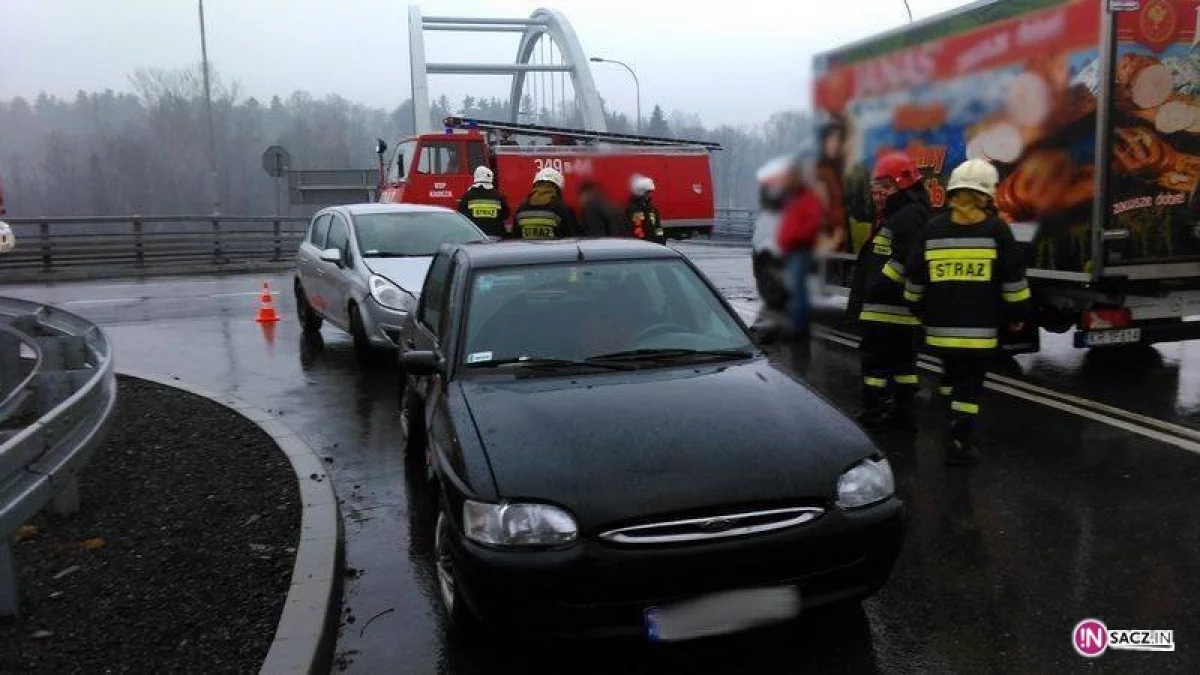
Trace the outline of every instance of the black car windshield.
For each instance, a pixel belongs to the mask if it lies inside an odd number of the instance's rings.
[[[388,212],[378,213],[358,214],[354,216],[355,229],[359,249],[364,257],[434,256],[442,243],[453,244],[488,241],[487,237],[470,221],[457,213],[447,212]]]
[[[741,327],[715,294],[690,266],[679,260],[647,260],[512,267],[476,272],[471,281],[463,362],[469,370],[521,367],[523,363],[542,369],[556,361],[572,365],[636,364],[640,367],[678,362],[682,359],[725,359],[749,356],[755,349]]]

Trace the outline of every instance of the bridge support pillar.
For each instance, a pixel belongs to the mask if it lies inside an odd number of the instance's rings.
[[[18,589],[15,564],[9,540],[0,540],[0,617],[17,616],[19,607],[18,598]]]

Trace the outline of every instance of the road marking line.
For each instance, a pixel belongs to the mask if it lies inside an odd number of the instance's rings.
[[[170,297],[166,296],[146,297],[127,297],[73,300],[63,301],[56,304],[64,305],[77,305],[100,304],[127,302],[137,302],[156,299],[172,299],[176,300],[185,299],[229,297],[239,297],[258,296],[262,291],[255,292],[221,293],[203,295],[187,296],[178,296]],[[271,291],[272,296],[278,296],[279,292]]]
[[[131,302],[135,302],[143,300],[143,298],[131,297],[126,297],[122,298],[105,298],[97,299],[75,300],[64,301],[56,304],[69,305],[104,304],[108,303]]]
[[[1132,411],[1120,408],[1097,401],[1050,389],[1033,383],[994,373],[988,373],[987,378],[1000,384],[1025,390],[1030,393],[1055,399],[1066,404],[1078,406],[1116,417],[1120,417],[1135,423],[1155,428],[1166,433],[1172,434],[1200,442],[1200,430],[1194,429]],[[832,329],[823,328],[832,334],[836,334],[855,343],[851,346],[858,347],[858,338],[850,334]],[[935,363],[934,357],[921,354],[919,360]]]
[[[990,372],[987,377],[998,381],[985,381],[985,388],[1063,411],[1172,445],[1196,454],[1200,454],[1200,442],[1190,439],[1200,437],[1195,430],[1144,416],[1086,399],[1075,397],[1003,376],[995,377]],[[858,340],[846,337],[838,331],[824,328],[814,332],[819,337],[849,347],[858,347]],[[942,369],[926,355],[920,355],[918,366],[925,370],[941,373]],[[1124,420],[1102,411],[1104,409],[1112,410],[1123,416],[1128,416],[1133,419],[1142,418],[1150,423]],[[1098,410],[1090,410],[1082,406],[1095,406]],[[1057,400],[1052,397],[1062,397],[1072,401]],[[1047,395],[1033,393],[1039,390]],[[1161,430],[1147,427],[1157,427]]]

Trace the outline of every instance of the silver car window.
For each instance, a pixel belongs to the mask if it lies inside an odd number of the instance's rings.
[[[339,217],[335,216],[329,231],[327,242],[325,248],[335,248],[340,250],[344,253],[348,253],[349,235],[348,229],[344,221]]]
[[[329,214],[321,214],[313,222],[310,238],[310,242],[319,249],[324,249],[325,247],[331,215]]]

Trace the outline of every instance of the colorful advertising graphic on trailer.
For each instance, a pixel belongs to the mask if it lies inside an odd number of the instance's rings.
[[[1077,337],[1076,346],[1187,339],[1195,326],[1167,330],[1125,329],[1143,320],[1179,322],[1200,312],[1200,88],[1200,52],[1194,52],[1197,16],[1195,0],[1145,0],[1126,11],[1114,11],[1102,0],[1011,0],[981,3],[818,56],[815,61],[814,104],[820,119],[820,177],[830,195],[840,195],[830,217],[849,234],[842,260],[847,263],[871,234],[876,218],[868,190],[873,160],[887,150],[906,150],[916,161],[934,207],[944,204],[946,179],[954,166],[970,158],[988,159],[1001,173],[994,206],[1024,244],[1042,326],[1054,331],[1104,329],[1106,335]],[[1077,293],[1078,286],[1107,282],[1107,297]],[[1154,279],[1159,287],[1128,285],[1134,280]],[[830,280],[850,279],[835,268]],[[1170,296],[1171,304],[1147,299]],[[1123,306],[1116,296],[1133,298]]]

